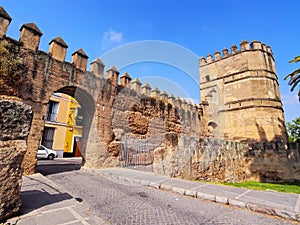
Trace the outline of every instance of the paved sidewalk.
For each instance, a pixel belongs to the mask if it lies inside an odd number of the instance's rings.
[[[121,168],[106,168],[108,169],[88,170],[98,174],[100,174],[106,177],[143,185],[167,191],[170,191],[184,195],[195,197],[211,201],[247,209],[253,211],[284,218],[300,222],[300,195],[270,191],[259,191],[225,186],[213,184],[208,184],[195,181],[191,181],[174,178],[170,178],[165,176],[157,175],[153,173]]]
[[[23,176],[23,181],[21,194],[22,200],[22,206],[20,211],[21,215],[8,220],[7,222],[14,224],[17,220],[17,225],[65,225],[69,224],[76,225],[94,225],[109,224],[96,215],[86,207],[80,203],[80,199],[75,199],[50,180],[42,175],[38,173],[30,176]]]

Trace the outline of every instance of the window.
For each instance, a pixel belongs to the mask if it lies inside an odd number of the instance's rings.
[[[208,75],[205,76],[206,80],[206,81],[210,81],[210,76]]]
[[[55,128],[45,127],[44,130],[42,138],[42,143],[40,143],[46,147],[51,149],[53,145],[54,139]]]
[[[54,122],[57,121],[58,108],[59,104],[60,103],[50,100],[48,104],[47,103],[47,108],[46,121],[50,121]]]
[[[83,114],[82,109],[83,108],[79,107],[78,106],[75,120],[75,125],[80,126],[84,125],[83,124]]]

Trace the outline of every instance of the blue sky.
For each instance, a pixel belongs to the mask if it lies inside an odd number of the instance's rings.
[[[155,57],[144,62],[137,62],[126,65],[118,64],[121,73],[128,71],[132,77],[139,77],[144,82],[148,81],[152,87],[157,85],[161,89],[165,89],[169,92],[176,92],[175,95],[184,95],[189,98],[199,100],[199,93],[196,75],[188,71],[189,63],[184,67],[175,65],[173,60],[188,61],[189,57],[196,59],[226,48],[234,44],[238,45],[243,40],[258,40],[270,46],[274,54],[277,72],[279,79],[281,94],[283,100],[286,120],[290,121],[299,115],[299,104],[296,93],[291,93],[290,88],[283,79],[285,75],[300,67],[299,63],[294,65],[287,63],[295,56],[300,54],[299,24],[300,2],[296,0],[277,1],[271,0],[262,0],[240,1],[236,0],[218,1],[201,1],[197,0],[173,1],[154,0],[150,1],[140,0],[114,1],[110,0],[62,1],[35,0],[19,1],[6,0],[0,2],[13,19],[8,30],[8,36],[19,39],[19,29],[23,23],[35,22],[43,33],[40,45],[41,50],[48,51],[50,41],[57,36],[61,36],[69,46],[66,60],[71,62],[71,53],[82,47],[89,57],[89,62],[98,57],[103,58],[107,57],[114,48],[132,43],[139,43],[146,40],[160,41],[173,44],[175,51],[185,49],[177,60],[175,53],[166,55],[164,61],[155,61]],[[111,62],[107,58],[106,66],[109,67]],[[152,49],[153,53],[158,50]]]

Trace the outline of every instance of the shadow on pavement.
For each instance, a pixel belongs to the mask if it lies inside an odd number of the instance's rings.
[[[40,173],[46,176],[48,175],[55,174],[72,171],[76,170],[80,170],[81,166],[81,164],[67,163],[66,164],[62,164],[44,165],[37,165],[36,170],[36,172]]]
[[[37,209],[38,209],[44,206],[49,205],[60,202],[66,200],[72,199],[72,196],[66,193],[62,193],[50,194],[48,192],[37,190],[30,190],[26,191],[22,191],[21,194],[22,204],[20,210],[20,215],[25,214]]]

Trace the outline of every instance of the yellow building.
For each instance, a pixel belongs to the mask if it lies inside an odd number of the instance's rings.
[[[65,156],[81,156],[80,152],[82,131],[82,127],[83,117],[81,112],[81,108],[77,101],[73,98],[65,94],[59,93],[54,93],[51,97],[49,102],[47,106],[47,112],[45,116],[45,125],[42,139],[41,144],[47,147],[61,152]]]
[[[83,117],[81,108],[79,104],[74,98],[70,97],[70,102],[67,122],[68,128],[66,133],[65,144],[64,152],[67,157],[67,155],[71,156],[80,157],[81,155],[80,151],[81,147],[82,128],[83,122]]]

